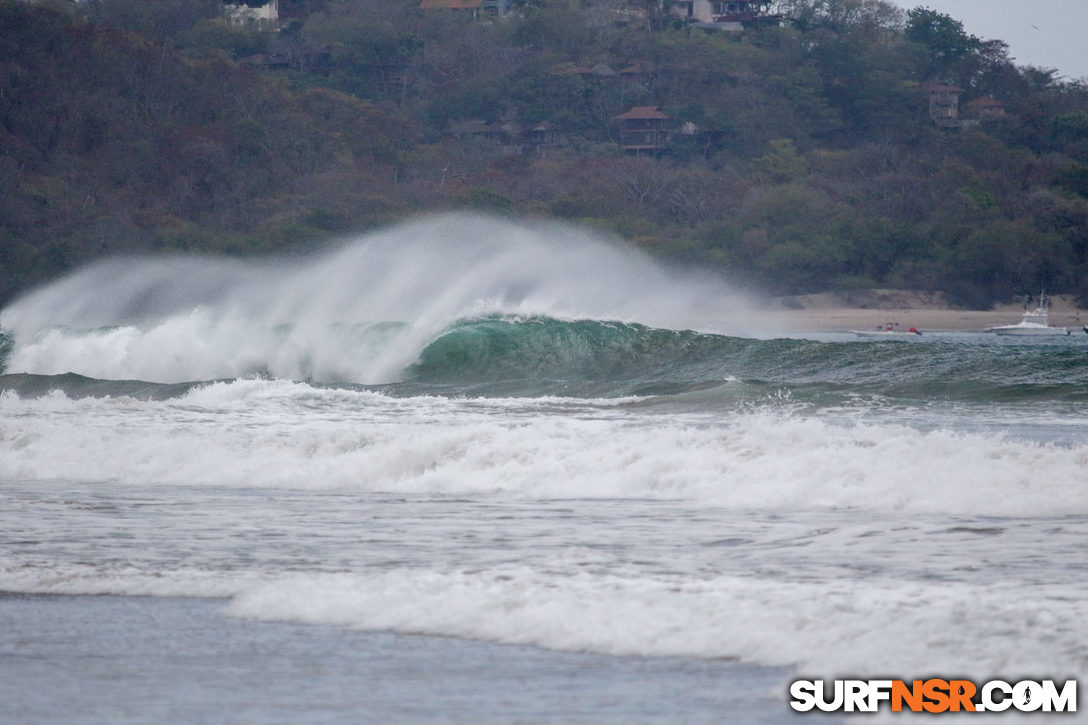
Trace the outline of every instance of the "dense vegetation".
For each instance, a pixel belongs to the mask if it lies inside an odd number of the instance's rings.
[[[417,0],[280,0],[281,28],[231,25],[216,0],[83,0],[79,2],[0,1],[0,300],[95,256],[136,251],[185,250],[235,254],[300,253],[331,237],[432,210],[471,207],[509,215],[561,218],[610,230],[661,257],[716,268],[780,294],[886,286],[943,291],[959,304],[979,306],[1025,292],[1073,293],[1088,302],[1088,85],[1059,79],[1055,71],[1014,65],[1003,42],[975,39],[955,19],[921,7],[906,15],[882,0],[786,0],[778,5],[793,22],[732,33],[700,31],[671,18],[655,0],[525,0],[501,20],[452,11],[421,11]],[[938,128],[918,84],[931,81],[960,85],[964,101],[990,95],[1004,102],[1009,113],[965,129]],[[634,106],[658,106],[686,129],[661,154],[634,156],[621,151],[615,116]],[[500,129],[546,122],[553,145],[511,144]]]

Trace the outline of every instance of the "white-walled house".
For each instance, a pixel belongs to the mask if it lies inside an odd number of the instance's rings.
[[[719,26],[723,29],[742,29],[745,23],[752,23],[777,17],[771,14],[772,2],[768,0],[673,0],[672,11],[674,15],[695,23]]]
[[[224,13],[231,22],[237,24],[256,23],[277,24],[279,19],[278,6],[278,0],[266,0],[262,3],[254,2],[232,3],[224,3]]]

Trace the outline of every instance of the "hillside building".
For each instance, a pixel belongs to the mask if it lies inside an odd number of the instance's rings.
[[[636,106],[614,118],[619,126],[619,143],[624,152],[637,154],[646,153],[655,154],[667,148],[671,135],[671,116],[663,112],[656,106]]]
[[[224,3],[223,7],[225,16],[234,24],[244,24],[255,23],[263,25],[276,26],[279,21],[279,5],[278,0],[248,0],[247,2],[235,3]]]
[[[424,10],[466,10],[471,12],[475,15],[486,14],[503,17],[509,13],[512,0],[421,0],[419,7]]]
[[[773,3],[768,0],[673,0],[672,7],[673,15],[705,28],[732,31],[741,31],[747,26],[761,24],[777,24],[782,18],[771,12]]]
[[[929,115],[936,125],[941,127],[952,128],[959,126],[959,100],[964,89],[957,86],[932,83],[927,83],[920,86],[920,90],[928,96],[929,106]]]

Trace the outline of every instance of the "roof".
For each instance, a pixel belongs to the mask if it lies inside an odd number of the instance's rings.
[[[924,83],[920,85],[921,89],[928,92],[944,92],[961,93],[965,90],[960,87],[952,85],[947,85],[931,83]]]
[[[615,120],[666,120],[672,117],[661,111],[659,107],[655,106],[636,106],[621,114],[615,117]]]
[[[420,4],[420,9],[472,9],[481,8],[483,0],[422,0]]]

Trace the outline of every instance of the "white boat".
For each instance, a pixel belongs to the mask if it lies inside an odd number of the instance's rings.
[[[988,327],[985,331],[1000,335],[1030,336],[1053,335],[1068,335],[1072,333],[1068,328],[1049,326],[1049,301],[1041,294],[1039,306],[1033,311],[1026,309],[1020,322],[1015,324]]]

